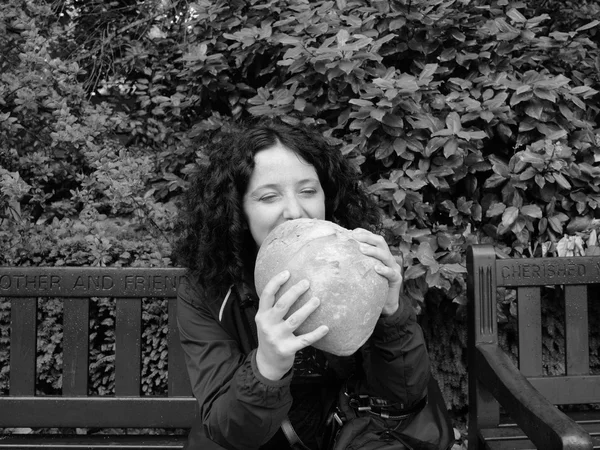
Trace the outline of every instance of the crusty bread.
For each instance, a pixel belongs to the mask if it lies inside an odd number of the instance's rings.
[[[320,298],[320,305],[297,330],[295,334],[305,334],[324,324],[329,327],[329,333],[322,339],[315,343],[314,347],[333,354],[343,356],[353,354],[371,335],[384,305],[388,291],[388,281],[374,271],[373,267],[380,262],[360,252],[357,241],[351,238],[350,231],[331,222],[317,219],[298,219],[283,223],[270,232],[258,252],[255,271],[255,285],[260,295],[269,279],[287,268],[292,275],[279,291],[277,299],[294,284],[305,278],[310,281],[310,289],[300,297],[290,310],[288,317],[312,297]]]

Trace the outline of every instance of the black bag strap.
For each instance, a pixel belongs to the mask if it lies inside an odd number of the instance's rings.
[[[310,450],[303,442],[296,432],[291,422],[287,416],[281,424],[281,429],[283,433],[288,441],[292,449],[297,450]]]
[[[251,335],[254,340],[254,347],[258,347],[258,339],[254,317],[256,313],[256,309],[252,302],[251,296],[243,286],[237,286],[237,287],[240,298],[244,304],[240,306],[244,312],[244,316],[246,320],[246,325],[251,331]],[[288,441],[292,449],[297,450],[310,450],[302,441],[296,432],[288,416],[286,417],[281,425],[281,430]]]

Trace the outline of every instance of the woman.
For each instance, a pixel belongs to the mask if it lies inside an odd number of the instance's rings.
[[[424,397],[429,376],[429,363],[422,333],[411,307],[398,301],[403,275],[384,239],[371,231],[379,227],[379,214],[375,204],[360,187],[357,176],[339,150],[328,145],[321,135],[302,126],[291,126],[276,120],[264,120],[228,133],[207,152],[208,161],[195,175],[182,212],[183,236],[177,248],[178,262],[189,268],[189,279],[181,284],[178,295],[178,316],[181,340],[194,394],[199,404],[199,416],[189,436],[188,449],[290,449],[285,433],[295,433],[311,449],[321,448],[325,433],[325,418],[341,383],[350,376],[361,378],[367,392],[394,401],[399,408],[409,408]],[[284,221],[299,218],[327,219],[352,230],[364,253],[381,261],[376,270],[389,281],[389,293],[380,318],[369,341],[353,357],[334,357],[310,346],[329,332],[325,324],[308,334],[294,336],[294,329],[319,306],[319,299],[312,299],[296,312],[292,320],[284,318],[289,308],[309,286],[305,279],[292,287],[275,304],[275,296],[290,274],[285,272],[276,275],[261,292],[255,292],[253,281],[254,264],[258,249],[270,231]]]

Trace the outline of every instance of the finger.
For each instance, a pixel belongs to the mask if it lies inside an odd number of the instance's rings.
[[[365,229],[359,228],[355,228],[351,233],[353,238],[361,242],[362,242],[380,247],[387,247],[387,244],[383,236],[373,233]]]
[[[282,319],[288,312],[290,308],[298,299],[303,294],[307,291],[310,286],[309,280],[304,279],[294,285],[287,290],[277,301],[273,307],[273,311],[275,312],[278,319]]]
[[[379,265],[374,266],[374,270],[380,275],[386,278],[390,284],[398,283],[402,283],[402,278],[401,271],[399,267],[394,267],[394,268],[383,265],[377,264]]]
[[[259,311],[268,309],[272,308],[275,303],[275,297],[277,293],[283,284],[288,280],[290,275],[289,271],[286,270],[274,276],[265,286],[260,296],[259,305]]]
[[[308,301],[300,308],[295,312],[288,317],[285,321],[286,324],[291,331],[295,331],[318,307],[320,305],[320,301],[317,297],[313,297]]]
[[[313,344],[324,337],[329,331],[329,329],[326,325],[322,325],[316,329],[311,332],[298,336],[293,342],[292,347],[294,352],[298,351]]]
[[[393,258],[388,248],[383,248],[370,244],[359,242],[359,249],[364,255],[371,256],[383,261],[391,261]]]

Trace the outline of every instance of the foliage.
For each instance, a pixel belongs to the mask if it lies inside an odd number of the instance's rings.
[[[501,254],[516,256],[596,254],[600,195],[598,112],[600,5],[589,1],[427,0],[282,0],[167,2],[87,2],[26,0],[0,11],[0,144],[0,241],[3,245],[0,264],[83,264],[100,265],[167,264],[177,196],[186,188],[185,178],[202,154],[203,144],[231,121],[268,114],[313,124],[359,168],[364,185],[378,200],[385,214],[385,235],[393,250],[405,258],[406,295],[434,322],[441,314],[453,353],[444,357],[443,348],[432,348],[438,372],[454,376],[453,406],[464,405],[464,371],[454,374],[443,367],[462,363],[464,340],[459,329],[465,302],[465,249],[470,243],[493,243]],[[514,300],[509,296],[499,303],[503,322],[514,320]],[[445,345],[432,327],[428,337],[432,346]]]

